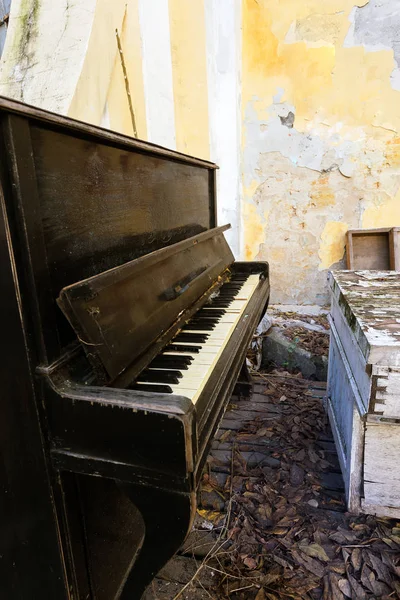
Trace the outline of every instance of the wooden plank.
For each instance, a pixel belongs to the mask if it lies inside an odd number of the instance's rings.
[[[327,409],[335,441],[346,490],[346,494],[349,510],[355,513],[359,512],[360,506],[361,485],[362,477],[363,437],[364,432],[363,425],[357,406],[356,398],[358,390],[345,354],[339,345],[340,341],[337,335],[332,335],[329,359],[328,386]]]
[[[400,271],[400,228],[394,227],[390,232],[390,261],[391,269],[398,271]]]
[[[323,389],[316,389],[310,388],[310,390],[312,397],[317,398],[324,398],[326,394],[326,389],[322,388]]]
[[[366,514],[375,515],[379,517],[393,518],[398,519],[400,518],[400,508],[397,508],[377,505],[367,504],[362,498],[361,504],[362,512]]]
[[[253,451],[258,452],[262,452],[266,448],[274,449],[279,447],[279,442],[266,438],[258,437],[257,440],[259,441],[247,441],[241,442],[236,439],[226,442],[219,442],[218,440],[214,440],[212,447],[212,452],[217,450],[226,451],[230,451],[234,448],[241,452],[249,452]]]
[[[334,337],[338,346],[342,347],[342,353],[345,357],[348,363],[351,362],[350,370],[358,391],[360,410],[361,414],[368,412],[371,387],[371,380],[366,369],[366,360],[345,319],[336,298],[332,297],[331,317],[329,319],[331,330],[331,344]]]
[[[287,407],[283,405],[277,405],[266,402],[253,402],[253,397],[251,401],[246,400],[242,400],[237,402],[231,403],[232,410],[243,411],[253,411],[263,413],[264,415],[275,414],[280,415],[287,411]],[[228,406],[228,415],[230,410]]]
[[[280,461],[269,455],[271,453],[254,451],[252,452],[241,452],[235,455],[245,463],[245,465],[251,468],[257,466],[264,466],[277,467],[280,465]],[[214,450],[210,453],[210,457],[217,462],[211,461],[212,467],[223,466],[229,466],[230,469],[232,458],[232,451]]]
[[[346,235],[346,258],[347,268],[349,271],[354,263],[354,261],[353,238],[350,231],[348,231]]]
[[[364,498],[366,504],[385,507],[400,508],[400,472],[398,466],[400,454],[400,426],[383,424],[367,423],[365,437],[364,474]]]
[[[281,415],[276,413],[266,414],[261,413],[257,410],[230,409],[226,413],[227,418],[230,420],[240,420],[241,422],[250,421],[257,419],[260,420],[262,417],[262,420],[267,419],[279,419]]]

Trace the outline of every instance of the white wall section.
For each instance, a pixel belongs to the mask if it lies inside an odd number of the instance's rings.
[[[11,11],[6,41],[0,64],[0,94],[62,114],[67,114],[85,59],[96,8],[96,0],[86,0],[84,4],[79,0],[59,0],[52,2],[39,2],[39,0],[12,0]]]
[[[240,156],[241,138],[240,85],[241,63],[241,0],[205,0],[207,44],[207,67],[209,100],[210,158],[221,167],[217,175],[218,185],[218,224],[231,223],[232,229],[227,232],[226,237],[236,257],[241,253],[239,224],[240,220]]]
[[[142,42],[143,74],[148,140],[155,143],[174,149],[176,148],[173,84],[168,0],[139,0],[139,14]]]

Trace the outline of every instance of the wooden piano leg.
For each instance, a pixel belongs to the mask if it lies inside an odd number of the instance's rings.
[[[250,397],[252,392],[252,382],[250,374],[245,360],[242,366],[238,379],[233,391],[233,395],[240,396]]]
[[[171,492],[166,490],[133,485],[123,484],[123,490],[140,512],[145,526],[145,535],[142,547],[134,564],[127,578],[119,600],[139,600],[147,587],[159,571],[180,548],[188,533],[192,523],[196,507],[196,494]]]

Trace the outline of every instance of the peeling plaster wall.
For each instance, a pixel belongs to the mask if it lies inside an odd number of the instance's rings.
[[[242,215],[244,234],[243,253],[246,259],[264,259],[270,262],[274,302],[326,303],[326,269],[343,263],[346,230],[350,228],[391,226],[400,225],[400,103],[398,65],[400,58],[400,7],[397,0],[358,2],[346,0],[304,0],[243,0],[242,97],[242,166],[243,188]]]
[[[216,161],[220,167],[218,174],[218,223],[232,222],[228,238],[237,258],[269,260],[271,267],[273,302],[326,303],[326,269],[343,264],[345,239],[347,228],[400,226],[400,0],[190,0],[12,0],[8,33],[0,67],[0,93],[38,106],[132,135],[134,131],[127,91],[129,86],[138,136],[192,154]],[[120,39],[122,56],[118,50],[116,29]]]

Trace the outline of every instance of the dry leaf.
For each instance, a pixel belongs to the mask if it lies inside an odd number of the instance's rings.
[[[260,505],[256,511],[255,515],[257,520],[263,528],[264,527],[269,527],[273,524],[271,519],[272,515],[272,507],[266,503]]]
[[[266,599],[264,590],[261,588],[256,595],[254,600],[264,600]]]
[[[324,589],[324,599],[329,600],[343,600],[344,596],[341,591],[338,584],[338,578],[334,574],[330,573],[324,581],[325,584]],[[329,588],[328,590],[325,588]]]
[[[257,568],[257,564],[255,560],[251,557],[246,557],[243,561],[243,562],[248,569],[253,570]]]
[[[345,595],[350,598],[352,598],[352,593],[350,584],[348,580],[346,579],[339,579],[338,582],[338,586],[341,592]]]
[[[293,566],[287,561],[280,557],[276,555],[272,555],[272,559],[278,564],[285,568],[286,569],[293,570]]]
[[[288,531],[288,528],[282,527],[274,527],[269,533],[273,535],[281,536],[285,535]]]
[[[368,552],[369,561],[373,568],[376,574],[378,579],[386,583],[390,586],[391,584],[391,579],[390,573],[387,567],[383,564],[381,560],[371,552]]]
[[[219,441],[222,442],[226,442],[230,437],[232,433],[232,431],[231,430],[227,430],[220,436]]]
[[[313,449],[309,448],[308,450],[308,454],[311,461],[311,462],[316,463],[319,459],[319,457]]]
[[[295,550],[291,550],[292,555],[295,561],[304,567],[319,578],[323,577],[325,572],[325,568],[318,561],[311,558],[306,555],[300,553]]]
[[[304,470],[295,463],[293,463],[290,469],[290,483],[294,486],[299,486],[303,483],[305,474]]]
[[[293,459],[300,462],[304,461],[306,455],[304,449],[301,449],[300,451],[296,453],[293,457]]]
[[[364,589],[356,580],[353,576],[349,575],[348,574],[348,579],[352,590],[353,590],[354,594],[353,595],[355,599],[360,600],[367,600],[368,597]]]
[[[320,559],[321,561],[328,562],[329,558],[325,551],[323,547],[316,543],[315,543],[308,545],[304,545],[302,544],[299,546],[302,552],[306,553],[307,555],[311,557]]]
[[[361,549],[357,548],[352,551],[351,558],[351,562],[355,571],[359,571],[361,569],[362,563],[362,558]]]

